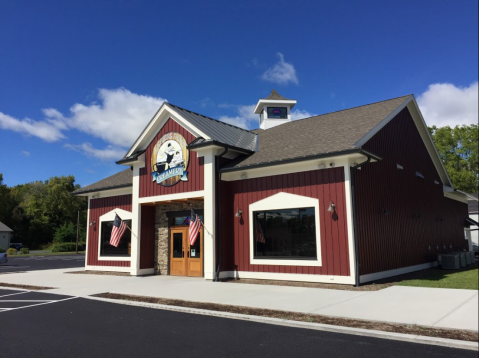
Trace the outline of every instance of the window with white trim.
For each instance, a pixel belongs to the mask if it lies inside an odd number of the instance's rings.
[[[281,259],[313,260],[317,259],[315,220],[315,210],[313,206],[306,208],[297,208],[274,210],[257,211],[253,212],[254,226],[254,259],[272,259],[283,260]]]
[[[127,228],[121,238],[117,248],[116,246],[110,245],[110,241],[113,225],[113,221],[102,221],[101,224],[101,231],[100,254],[101,257],[111,257],[109,256],[118,257],[131,257],[131,231]],[[131,220],[124,220],[127,226],[131,228]]]
[[[282,192],[280,192],[249,205],[248,215],[249,221],[250,263],[260,265],[322,266],[321,259],[319,199]]]

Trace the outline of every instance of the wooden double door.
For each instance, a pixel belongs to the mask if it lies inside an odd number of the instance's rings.
[[[188,238],[189,232],[189,227],[172,227],[170,230],[170,275],[181,276],[188,276],[199,277],[203,276],[203,228],[200,229],[194,245],[190,245]]]

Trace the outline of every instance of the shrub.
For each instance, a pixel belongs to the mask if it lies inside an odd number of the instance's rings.
[[[4,253],[5,252],[5,248],[4,250],[1,246],[0,249],[0,253]]]
[[[6,252],[8,256],[15,255],[17,254],[17,250],[14,248],[9,248]]]
[[[66,223],[64,224],[55,231],[54,236],[53,242],[56,244],[59,243],[71,242],[76,241],[76,227],[74,224],[70,222],[71,223]]]
[[[76,244],[74,243],[60,243],[58,244],[54,244],[51,250],[52,253],[59,252],[71,252],[76,250]]]
[[[23,254],[29,254],[29,249],[30,248],[24,247],[20,249],[20,253]]]

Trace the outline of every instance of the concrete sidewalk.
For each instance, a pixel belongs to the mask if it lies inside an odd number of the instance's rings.
[[[350,291],[300,287],[223,283],[217,283],[198,278],[192,278],[165,276],[127,277],[123,276],[68,274],[64,273],[79,269],[61,269],[59,270],[37,271],[0,275],[0,282],[6,283],[55,287],[50,293],[79,296],[88,296],[93,294],[107,292],[167,298],[281,310],[348,318],[427,326],[439,328],[460,329],[478,331],[478,291],[468,290],[408,287],[394,286],[378,291]]]

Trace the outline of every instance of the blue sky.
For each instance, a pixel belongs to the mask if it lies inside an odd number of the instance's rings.
[[[9,186],[61,175],[73,175],[83,187],[126,168],[113,163],[123,156],[164,100],[203,114],[248,128],[258,127],[257,118],[252,113],[252,106],[274,88],[285,97],[297,100],[295,119],[352,107],[412,93],[416,96],[427,123],[438,126],[477,123],[478,39],[478,0],[370,1],[229,1],[37,1],[7,0],[0,3],[0,172]]]

